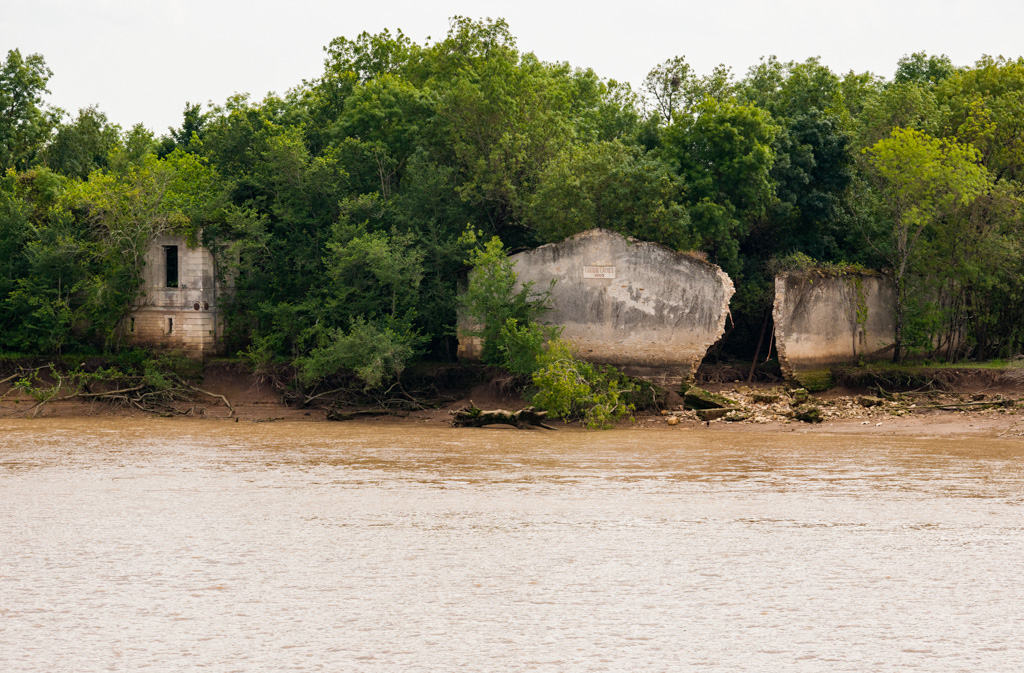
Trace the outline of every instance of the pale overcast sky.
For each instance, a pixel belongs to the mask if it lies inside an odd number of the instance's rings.
[[[971,64],[983,53],[1016,57],[1023,53],[1024,1],[982,3],[953,0],[754,1],[750,0],[590,2],[463,0],[363,2],[314,0],[228,2],[213,0],[0,0],[0,49],[43,54],[53,73],[50,102],[71,112],[93,103],[124,127],[141,121],[159,135],[179,124],[185,102],[222,102],[234,92],[248,92],[258,99],[269,91],[281,92],[321,72],[324,45],[337,36],[400,28],[416,42],[444,37],[450,16],[505,17],[522,50],[535,52],[540,59],[593,68],[601,76],[639,84],[648,69],[671,56],[684,55],[700,74],[723,62],[740,75],[762,55],[774,54],[784,61],[818,56],[835,71],[869,70],[890,78],[900,55],[917,51],[948,54],[956,64]]]

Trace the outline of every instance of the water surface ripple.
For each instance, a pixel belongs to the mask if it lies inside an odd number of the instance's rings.
[[[0,671],[632,671],[1022,671],[1024,663],[1024,443],[1015,441],[705,432],[455,430],[424,425],[185,422],[159,419],[0,421]]]

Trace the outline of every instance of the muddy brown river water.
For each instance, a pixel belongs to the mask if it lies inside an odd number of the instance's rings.
[[[0,422],[0,671],[830,671],[1023,671],[1024,667],[1024,442],[1005,440],[708,432],[454,430],[423,424],[232,423],[153,419],[49,419]]]

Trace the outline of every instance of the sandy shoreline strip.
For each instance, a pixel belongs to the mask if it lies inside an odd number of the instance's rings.
[[[658,414],[637,414],[632,421],[624,420],[616,426],[618,430],[659,433],[684,433],[697,429],[714,432],[793,433],[810,435],[849,434],[871,436],[888,436],[994,438],[1011,440],[1024,438],[1024,409],[973,411],[946,411],[931,409],[897,416],[876,413],[868,417],[826,419],[821,423],[811,424],[793,420],[770,420],[763,422],[702,422],[693,418],[680,417],[678,424],[669,426],[666,416]],[[450,419],[449,410],[461,406],[459,401],[443,408],[339,422],[327,421],[325,409],[301,409],[274,403],[236,403],[233,417],[223,405],[207,405],[190,415],[178,415],[168,418],[125,408],[116,408],[104,403],[68,401],[48,403],[35,418],[28,418],[26,412],[33,400],[7,400],[0,402],[0,425],[45,424],[48,419],[101,418],[119,418],[171,420],[186,424],[193,423],[201,424],[239,423],[253,425],[282,422],[325,423],[340,426],[352,424],[360,427],[419,426],[447,427]],[[553,422],[556,431],[599,432],[582,428],[579,423]],[[510,428],[493,427],[495,431],[516,431]],[[521,430],[517,432],[549,432],[541,430]]]

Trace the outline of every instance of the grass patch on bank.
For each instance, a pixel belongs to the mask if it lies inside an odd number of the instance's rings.
[[[879,388],[889,390],[932,389],[949,390],[966,385],[1024,384],[1024,359],[998,360],[963,363],[928,361],[898,364],[890,362],[879,362],[856,366],[838,366],[831,368],[830,375],[833,385],[854,388]]]
[[[833,369],[827,369],[799,372],[796,376],[797,380],[803,388],[812,393],[825,391],[838,385],[836,376]]]

